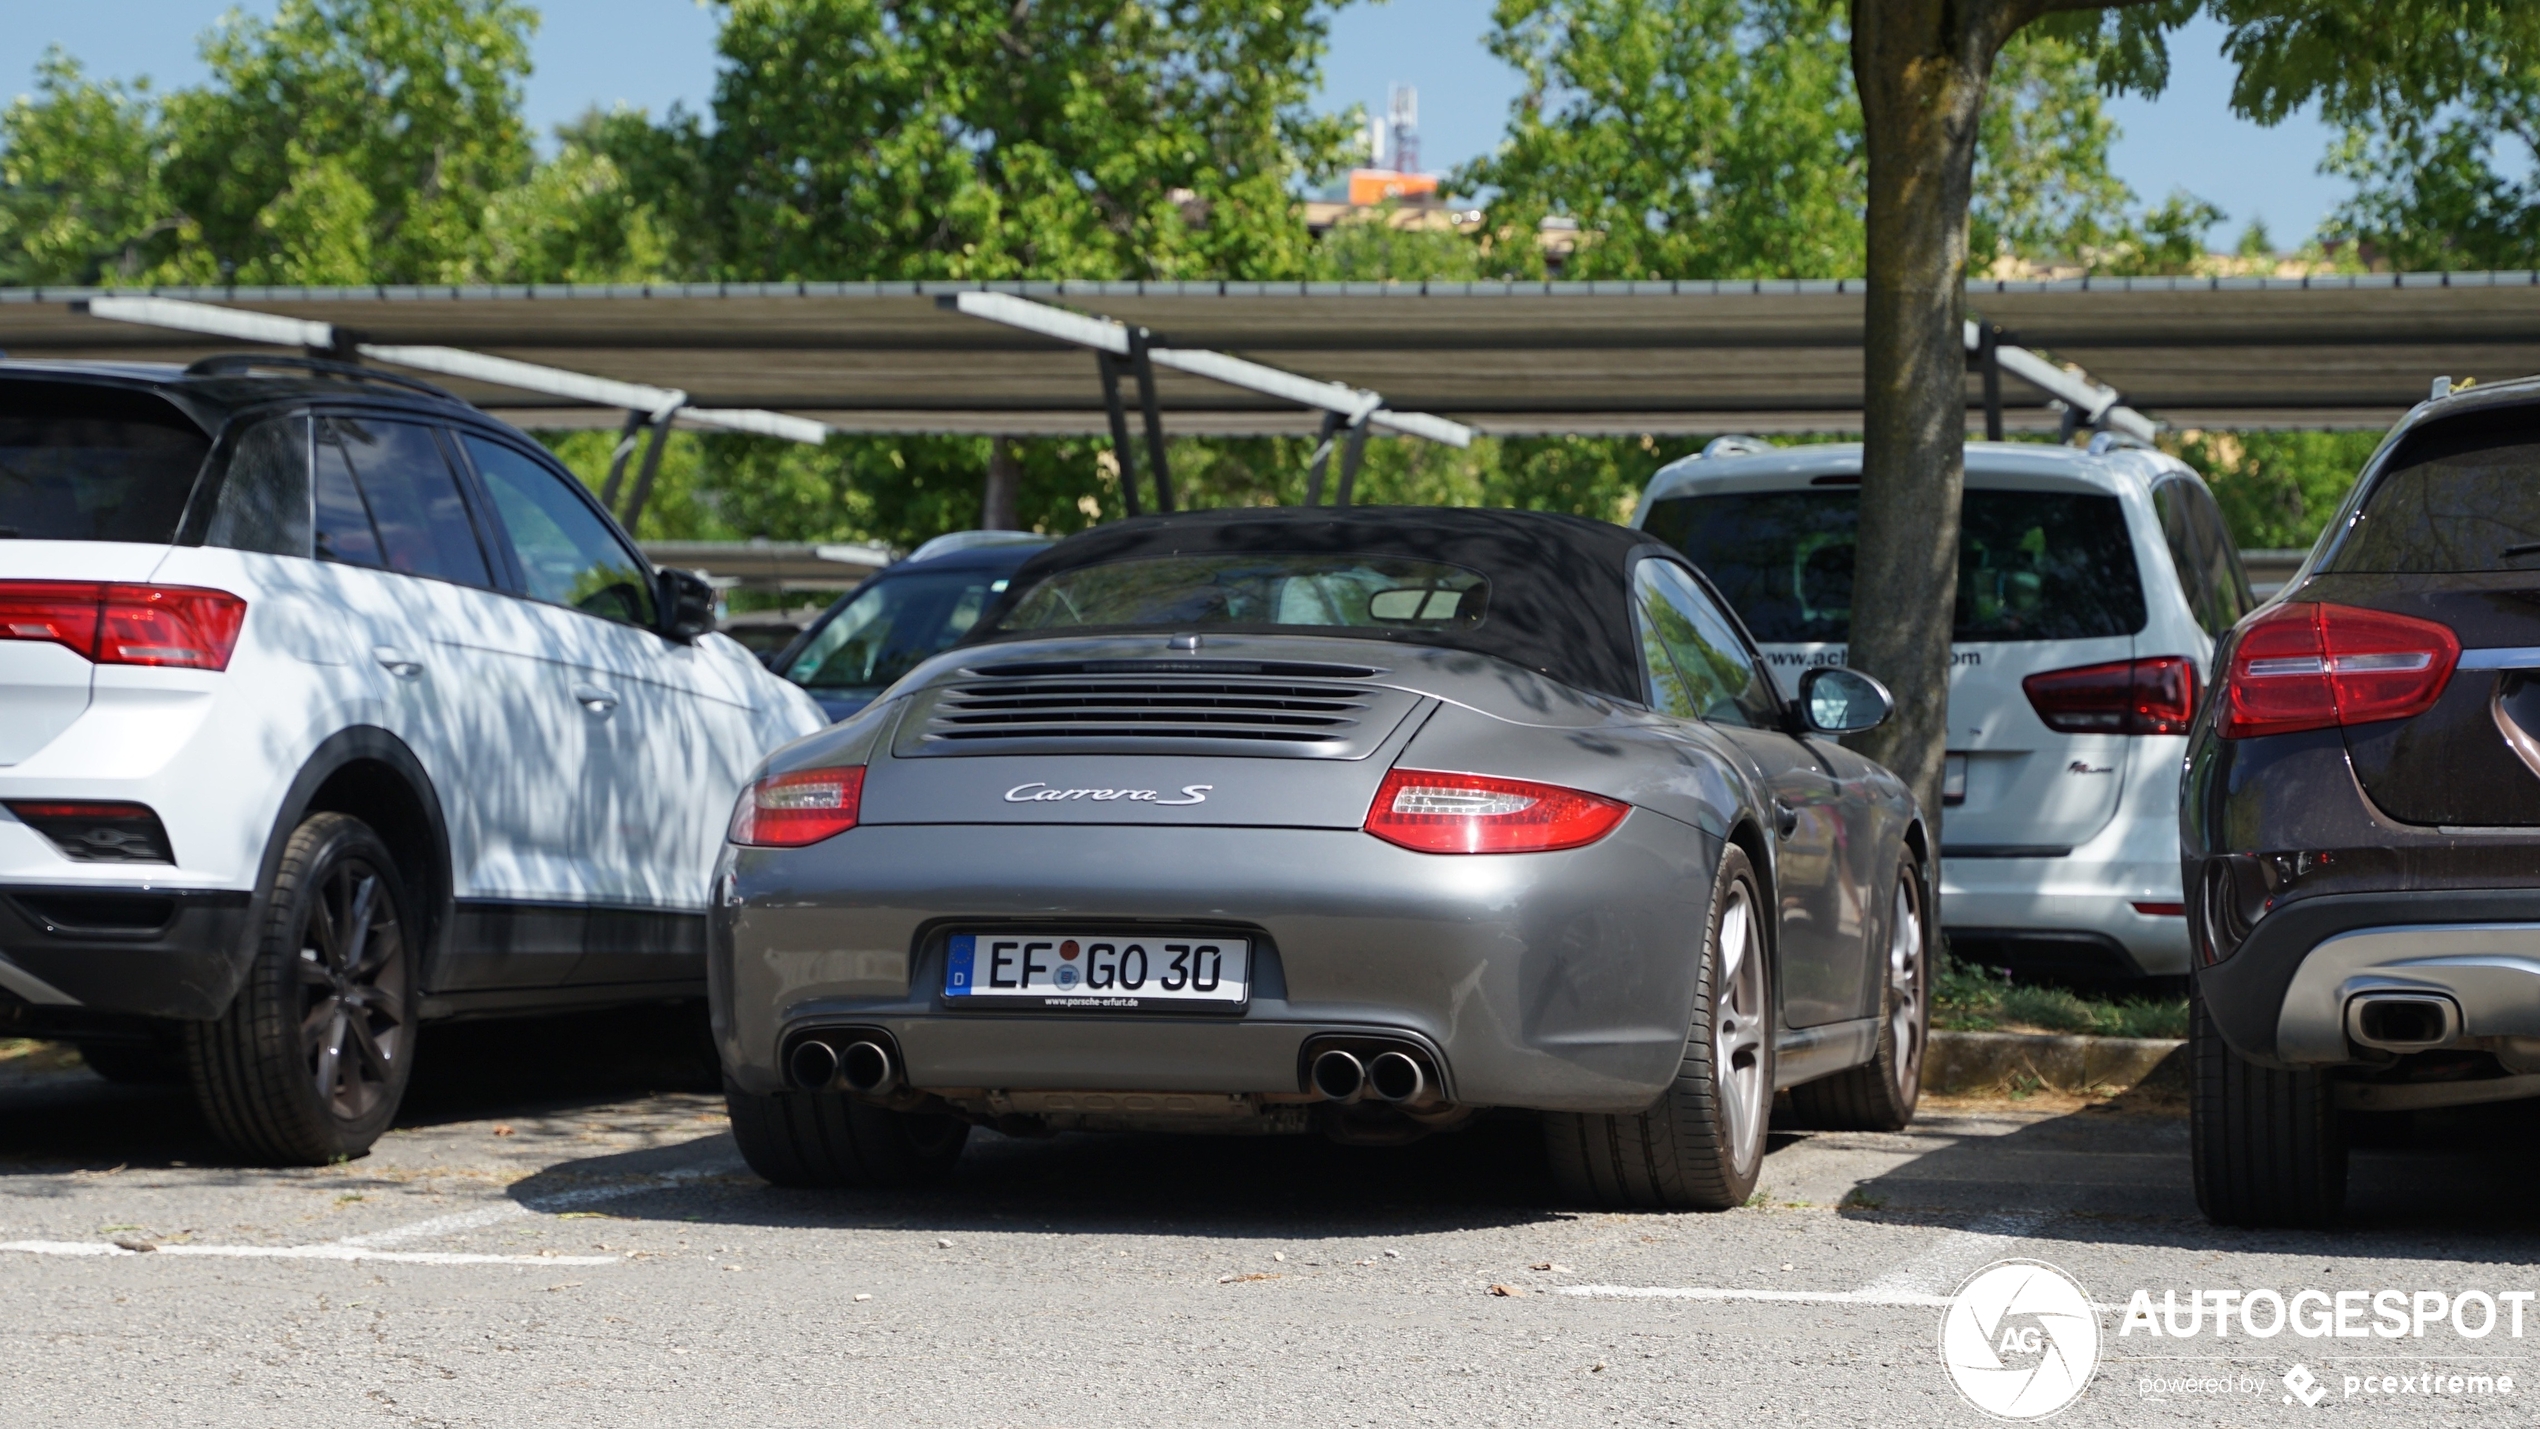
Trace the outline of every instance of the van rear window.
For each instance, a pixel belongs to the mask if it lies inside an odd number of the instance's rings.
[[[145,394],[89,385],[0,381],[0,538],[161,543],[173,541],[186,503],[209,448],[209,438],[170,404]]]
[[[1968,490],[1964,497],[1954,642],[1985,642],[2090,638],[2135,633],[2147,623],[2144,594],[2121,505],[2115,496],[2084,493]],[[1644,524],[1648,531],[1685,552],[1715,583],[1758,641],[1772,643],[1847,642],[1851,633],[1857,490],[1813,489],[1674,497],[1655,502]]]

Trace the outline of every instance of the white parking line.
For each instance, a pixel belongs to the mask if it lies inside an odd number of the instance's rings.
[[[1966,1228],[1951,1233],[1926,1250],[1902,1262],[1857,1293],[1867,1296],[1936,1295],[1955,1288],[1967,1275],[1984,1264],[2003,1257],[2013,1247],[2061,1214],[2054,1209],[2041,1209],[1997,1213],[1981,1217]]]
[[[554,1214],[580,1207],[657,1191],[739,1169],[744,1164],[735,1158],[721,1158],[695,1166],[683,1167],[630,1181],[558,1193],[523,1202],[509,1201],[471,1211],[454,1213],[324,1244],[293,1246],[231,1246],[176,1243],[141,1251],[109,1242],[37,1241],[0,1242],[0,1252],[63,1256],[130,1256],[153,1254],[184,1257],[356,1261],[435,1265],[607,1265],[621,1262],[619,1255],[507,1254],[380,1249],[387,1245],[451,1235],[525,1217]]]
[[[1923,1307],[1943,1307],[1949,1303],[1946,1297],[1906,1292],[1882,1293],[1869,1291],[1817,1292],[1701,1287],[1638,1287],[1603,1285],[1572,1285],[1553,1288],[1551,1294],[1589,1298],[1669,1299],[1708,1301],[1782,1302]]]
[[[1840,1304],[1936,1308],[1950,1303],[1944,1291],[1974,1269],[2001,1256],[2060,1214],[2052,1209],[1989,1214],[1900,1263],[1869,1284],[1855,1291],[1824,1292],[1708,1287],[1640,1287],[1609,1285],[1571,1285],[1552,1288],[1552,1294],[1575,1297]]]
[[[620,1256],[514,1255],[443,1252],[404,1252],[375,1250],[339,1244],[299,1246],[233,1246],[166,1244],[145,1252],[106,1242],[0,1241],[0,1252],[63,1256],[130,1256],[151,1255],[248,1259],[280,1259],[381,1262],[440,1265],[500,1264],[519,1265],[598,1265],[618,1263]]]
[[[348,1247],[371,1248],[455,1234],[527,1216],[555,1213],[673,1187],[684,1182],[728,1173],[743,1168],[743,1161],[727,1157],[689,1167],[681,1167],[632,1181],[553,1194],[528,1201],[507,1201],[472,1211],[454,1213],[401,1226],[342,1239],[332,1244]]]

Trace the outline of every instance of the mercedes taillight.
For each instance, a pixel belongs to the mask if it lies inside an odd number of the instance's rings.
[[[2239,738],[2409,718],[2430,709],[2440,697],[2460,656],[2460,643],[2452,630],[2439,623],[2386,612],[2327,603],[2303,602],[2279,606],[2253,619],[2241,632],[2224,685],[2217,729],[2222,738]]]

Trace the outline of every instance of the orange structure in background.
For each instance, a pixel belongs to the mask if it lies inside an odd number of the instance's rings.
[[[1439,181],[1438,175],[1407,173],[1387,169],[1359,168],[1349,173],[1348,203],[1355,207],[1375,206],[1390,201],[1437,200]]]

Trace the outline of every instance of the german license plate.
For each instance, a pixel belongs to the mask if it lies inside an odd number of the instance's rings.
[[[1241,1007],[1248,1000],[1250,942],[1239,938],[1179,936],[997,933],[953,935],[950,939],[943,995],[955,1005],[1013,1007],[1071,1011],[1132,1011],[1165,1008]]]

